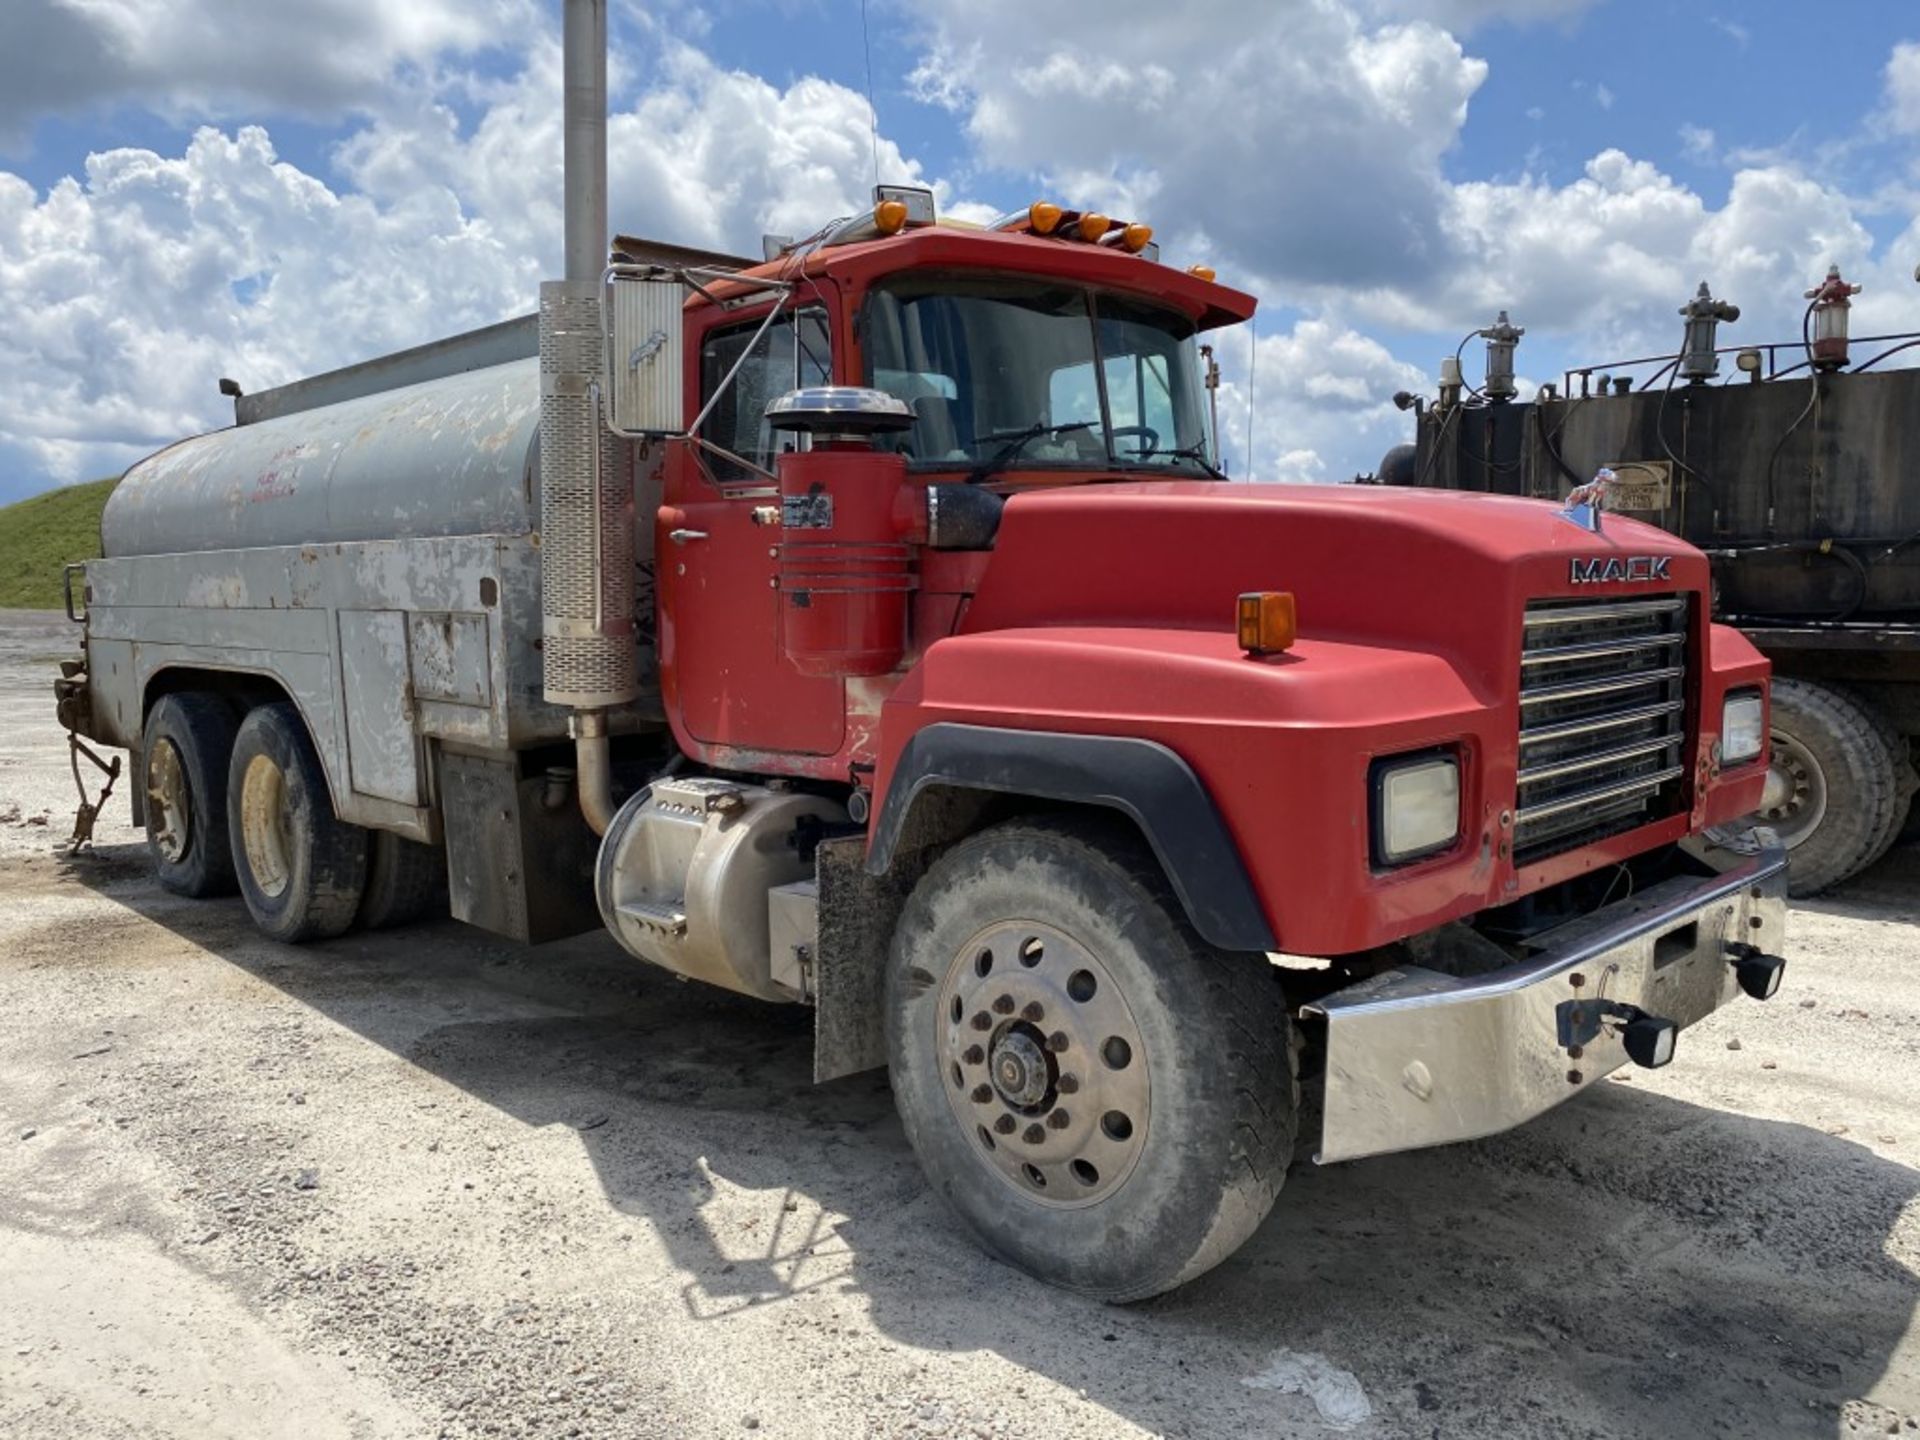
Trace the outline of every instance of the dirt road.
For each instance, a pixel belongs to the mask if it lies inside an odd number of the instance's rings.
[[[0,615],[0,1434],[11,1437],[812,1436],[1916,1436],[1920,1426],[1920,847],[1905,847],[1841,895],[1798,909],[1784,995],[1767,1007],[1745,1002],[1684,1035],[1674,1067],[1610,1084],[1512,1136],[1453,1149],[1293,1173],[1276,1214],[1238,1257],[1173,1296],[1121,1311],[1049,1291],[982,1258],[923,1187],[878,1077],[810,1086],[807,1017],[677,983],[595,937],[528,952],[451,924],[294,950],[257,939],[238,901],[186,902],[157,890],[117,797],[92,858],[55,857],[73,805],[48,687],[72,634],[58,618]]]

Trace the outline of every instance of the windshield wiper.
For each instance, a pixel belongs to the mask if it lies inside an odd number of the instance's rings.
[[[977,483],[1009,467],[1031,442],[1042,437],[1056,438],[1063,435],[1093,428],[1098,422],[1090,419],[1056,425],[1039,422],[1020,431],[993,433],[974,437],[972,443],[1003,441],[1002,447],[989,458],[979,463],[967,476],[967,483]]]
[[[1156,452],[1160,455],[1193,460],[1214,478],[1224,480],[1230,478],[1207,459],[1205,452],[1205,442],[1196,442],[1187,446]]]

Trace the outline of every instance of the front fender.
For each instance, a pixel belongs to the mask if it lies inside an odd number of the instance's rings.
[[[1118,811],[1133,820],[1147,839],[1195,929],[1210,943],[1228,950],[1265,951],[1276,948],[1273,933],[1217,806],[1189,765],[1166,745],[1135,737],[1069,734],[938,722],[916,732],[899,755],[873,833],[866,865],[871,873],[883,874],[890,866],[909,813],[922,792],[935,785],[1087,804]]]
[[[969,766],[961,786],[1075,800],[1136,814],[1201,934],[1234,948],[1334,954],[1370,948],[1481,908],[1501,892],[1493,788],[1511,782],[1511,702],[1479,693],[1454,662],[1428,651],[1305,636],[1285,655],[1252,659],[1239,650],[1231,633],[1168,627],[1052,626],[951,636],[935,643],[884,705],[876,773],[873,855],[885,866],[916,791],[936,784],[942,764]],[[1369,767],[1374,758],[1442,746],[1460,753],[1464,791],[1462,838],[1454,849],[1387,875],[1372,870],[1369,845]],[[944,727],[991,733],[995,754],[951,762],[917,744],[919,735]],[[1222,918],[1256,910],[1265,923]]]

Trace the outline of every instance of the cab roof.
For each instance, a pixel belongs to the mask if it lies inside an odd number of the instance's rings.
[[[1258,303],[1254,296],[1116,248],[1010,230],[990,230],[934,224],[912,227],[894,235],[794,252],[741,270],[737,276],[708,285],[712,294],[724,300],[753,292],[756,280],[790,281],[802,278],[826,278],[860,289],[884,277],[911,271],[962,271],[1056,279],[1122,292],[1172,307],[1188,315],[1201,331],[1242,322],[1254,315]]]

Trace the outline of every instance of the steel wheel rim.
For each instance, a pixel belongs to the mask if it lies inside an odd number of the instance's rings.
[[[147,795],[154,822],[151,832],[154,843],[165,861],[176,864],[184,855],[190,842],[192,826],[191,791],[177,746],[170,739],[160,738],[153,747],[147,761]]]
[[[1774,829],[1789,851],[1805,842],[1822,823],[1828,806],[1828,790],[1823,768],[1811,751],[1792,736],[1776,730],[1772,732],[1772,755],[1758,817]]]
[[[955,955],[939,990],[936,1019],[942,1090],[968,1142],[1001,1180],[1028,1200],[1057,1209],[1096,1204],[1121,1188],[1137,1164],[1149,1130],[1151,1096],[1145,1046],[1135,1017],[1112,974],[1092,952],[1054,925],[1006,920],[977,932]]]
[[[249,871],[257,888],[269,898],[278,898],[290,884],[293,847],[290,815],[286,804],[284,771],[266,755],[256,755],[249,760],[242,777],[241,796],[242,839]]]

